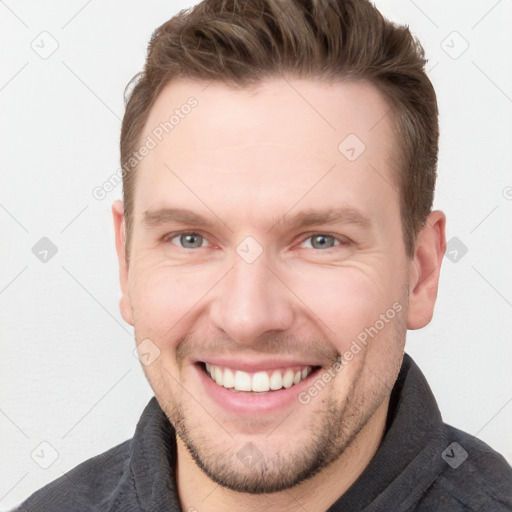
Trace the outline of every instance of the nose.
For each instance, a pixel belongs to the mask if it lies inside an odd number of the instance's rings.
[[[216,296],[211,306],[210,314],[212,322],[216,328],[222,330],[235,342],[248,346],[255,344],[259,337],[270,331],[286,331],[293,324],[296,313],[293,308],[293,294],[275,270],[270,268],[264,252],[255,262],[248,263],[236,255],[234,259],[233,267],[216,288]]]

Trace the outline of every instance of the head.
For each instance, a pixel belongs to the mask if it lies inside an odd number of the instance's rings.
[[[122,291],[121,308],[124,319],[134,326],[136,342],[154,355],[143,368],[158,400],[176,428],[180,441],[205,473],[226,488],[255,493],[283,490],[319,472],[345,453],[378,414],[382,415],[401,363],[407,328],[418,329],[430,322],[437,293],[440,263],[444,250],[444,214],[432,211],[438,144],[437,104],[433,87],[425,73],[423,49],[406,28],[387,22],[368,1],[212,0],[183,11],[156,30],[150,42],[145,69],[136,79],[127,102],[121,137],[124,201],[113,204]],[[261,395],[226,391],[230,370],[241,382],[252,374],[251,386],[268,386],[275,372],[282,374],[284,389]]]

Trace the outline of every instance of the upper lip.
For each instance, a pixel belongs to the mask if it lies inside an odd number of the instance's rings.
[[[323,366],[320,362],[311,360],[299,359],[274,358],[260,359],[239,358],[227,357],[217,357],[213,356],[199,359],[198,362],[206,363],[217,366],[231,368],[231,369],[244,371],[250,373],[267,370],[283,368],[312,366],[310,367]]]

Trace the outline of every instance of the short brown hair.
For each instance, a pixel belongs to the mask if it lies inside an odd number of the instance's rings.
[[[231,86],[248,87],[283,75],[331,81],[348,80],[364,80],[375,86],[388,101],[398,146],[396,184],[399,192],[404,244],[409,257],[413,256],[416,237],[431,210],[435,185],[439,135],[437,102],[434,89],[424,69],[426,61],[423,48],[406,26],[400,26],[385,19],[372,3],[366,0],[204,0],[193,8],[182,11],[154,31],[150,41],[144,70],[134,77],[127,88],[133,86],[126,100],[126,111],[123,119],[120,145],[123,174],[123,197],[125,208],[126,250],[128,259],[132,222],[135,172],[126,172],[126,163],[137,150],[150,110],[162,88],[175,78],[222,82]]]

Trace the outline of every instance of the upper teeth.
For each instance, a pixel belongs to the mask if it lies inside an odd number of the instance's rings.
[[[207,363],[205,363],[206,369],[210,376],[217,384],[226,388],[233,388],[238,391],[244,391],[265,392],[271,390],[278,390],[282,388],[288,388],[306,378],[312,370],[312,366],[307,366],[300,368],[294,368],[260,371],[252,374],[244,371],[221,367]]]

